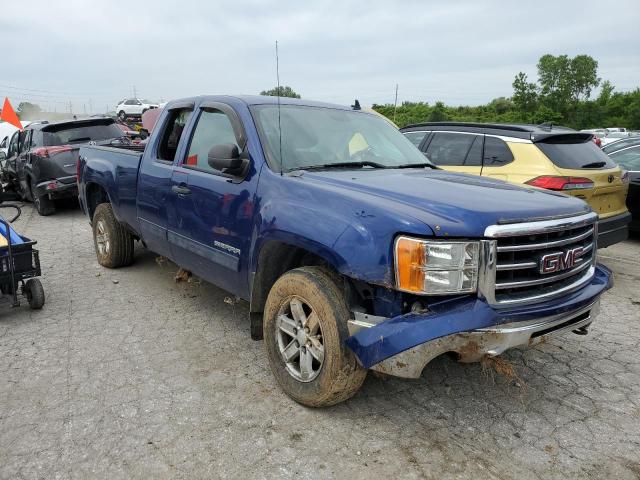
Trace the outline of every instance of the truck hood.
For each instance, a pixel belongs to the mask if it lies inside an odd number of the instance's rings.
[[[304,180],[333,191],[338,195],[346,189],[374,207],[398,211],[426,224],[439,236],[482,236],[486,227],[495,224],[514,223],[583,214],[590,211],[590,207],[583,201],[560,193],[531,187],[517,185],[485,177],[447,172],[442,170],[422,169],[368,170],[335,170],[298,172]]]

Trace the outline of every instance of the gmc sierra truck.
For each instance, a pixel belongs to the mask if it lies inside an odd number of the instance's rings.
[[[204,96],[170,102],[164,109],[143,153],[125,147],[81,146],[77,173],[81,206],[91,222],[98,263],[111,269],[132,264],[135,241],[250,303],[251,337],[264,340],[271,369],[281,388],[296,401],[309,406],[332,405],[353,396],[362,384],[368,369],[408,378],[418,378],[427,364],[438,355],[452,353],[465,363],[500,354],[511,347],[532,345],[553,334],[565,331],[585,334],[597,315],[600,295],[613,285],[612,273],[596,261],[597,216],[584,201],[558,193],[475,176],[446,172],[435,167],[398,131],[383,118],[354,108],[276,97]]]

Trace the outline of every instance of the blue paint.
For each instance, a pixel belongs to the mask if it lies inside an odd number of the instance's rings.
[[[603,292],[612,287],[613,279],[611,270],[599,264],[594,277],[589,285],[571,294],[551,302],[522,307],[514,307],[508,310],[499,310],[491,308],[487,303],[471,296],[444,301],[430,305],[429,313],[400,315],[371,328],[361,330],[347,340],[346,344],[357,356],[366,369],[377,363],[413,347],[444,336],[507,323],[536,319],[577,310],[595,301]]]
[[[9,227],[9,231],[10,241],[12,245],[17,244],[21,244],[25,242],[21,236],[10,226]],[[6,238],[7,234],[6,228],[4,222],[0,223],[0,235],[1,235]],[[3,247],[1,248],[5,248],[7,247]],[[0,219],[2,218],[1,216]]]
[[[488,325],[510,318],[518,319],[557,311],[562,305],[544,304],[529,311],[521,309],[499,313],[471,297],[458,298],[430,306],[434,314],[396,317],[402,308],[402,295],[394,290],[393,241],[400,233],[421,237],[481,238],[486,227],[497,223],[563,215],[579,215],[590,210],[581,200],[554,192],[514,185],[492,179],[428,169],[306,171],[282,175],[268,165],[252,115],[252,106],[277,103],[275,97],[247,97],[213,96],[188,99],[195,107],[186,122],[173,162],[158,159],[158,146],[174,101],[170,102],[161,114],[143,155],[104,147],[80,147],[79,199],[83,209],[87,213],[87,190],[98,186],[107,192],[117,219],[146,243],[148,248],[241,298],[249,300],[261,249],[270,242],[281,242],[304,249],[320,257],[345,276],[371,285],[374,314],[395,317],[384,324],[350,338],[348,343],[367,365],[438,336]],[[250,162],[247,176],[240,182],[183,166],[189,142],[203,102],[219,102],[227,105],[237,114],[247,140],[245,153]],[[594,297],[605,272],[601,268],[592,285],[561,301],[572,303],[576,295]],[[344,107],[292,99],[280,98],[281,103],[345,109]],[[215,253],[216,242],[239,254],[236,259]],[[191,195],[178,195],[171,189],[175,186],[188,187]]]

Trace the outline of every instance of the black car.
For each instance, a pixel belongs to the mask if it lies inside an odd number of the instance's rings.
[[[633,232],[640,233],[640,145],[635,145],[618,150],[610,154],[611,159],[620,165],[620,167],[628,171],[629,185],[629,190],[627,198],[627,208],[632,214],[632,220],[629,226],[629,230]]]
[[[24,200],[33,201],[39,215],[51,215],[55,210],[55,200],[67,197],[77,197],[76,166],[79,145],[91,142],[108,143],[115,139],[121,140],[124,134],[112,118],[92,118],[88,119],[63,121],[54,123],[42,122],[32,123],[21,132],[16,132],[11,139],[6,160],[2,164],[1,178],[5,190],[13,190],[20,194]]]

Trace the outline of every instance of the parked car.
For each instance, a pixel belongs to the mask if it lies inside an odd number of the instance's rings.
[[[283,390],[296,401],[311,406],[333,405],[356,394],[369,369],[417,379],[428,362],[442,353],[456,352],[463,361],[476,361],[518,345],[532,345],[555,333],[572,330],[584,335],[597,313],[600,294],[612,285],[611,271],[596,263],[595,232],[597,216],[584,201],[550,191],[437,169],[387,121],[376,115],[339,106],[287,98],[263,97],[203,96],[169,102],[161,114],[143,153],[108,147],[81,146],[78,166],[80,203],[91,224],[98,263],[111,269],[133,263],[135,240],[204,279],[249,302],[251,337],[264,339],[271,370]]]
[[[627,198],[627,207],[632,215],[632,220],[629,226],[630,231],[640,232],[640,142],[615,151],[609,154],[612,160],[628,171],[629,183],[629,192]]]
[[[5,122],[0,122],[0,152],[4,152],[7,157],[9,144],[12,136],[18,129],[13,125],[9,123]],[[22,126],[23,128],[29,125],[32,122],[26,121],[21,121]]]
[[[620,168],[592,142],[592,134],[554,126],[550,128],[546,126],[438,122],[413,125],[400,130],[437,165],[447,170],[485,176],[562,192],[585,200],[599,216],[598,229],[598,247],[606,247],[626,239],[628,235],[627,225],[631,217],[625,205],[628,184],[623,181]]]
[[[158,104],[145,99],[131,98],[120,101],[115,110],[119,119],[124,120],[129,117],[140,117],[148,110],[158,108]]]
[[[603,147],[609,144],[617,141],[620,139],[624,139],[629,138],[629,134],[625,132],[619,132],[616,131],[612,132],[607,132],[606,136],[602,139],[602,145]]]
[[[616,151],[632,146],[636,145],[640,145],[640,137],[630,137],[626,138],[622,138],[608,144],[608,145],[604,146],[602,150],[609,155]]]
[[[7,158],[2,165],[1,177],[6,189],[19,192],[23,199],[33,202],[40,215],[52,215],[55,210],[55,201],[62,198],[77,196],[76,171],[77,147],[80,143],[109,141],[122,138],[124,135],[111,118],[90,118],[90,119],[53,122],[30,123],[22,132],[15,131],[11,139]]]

